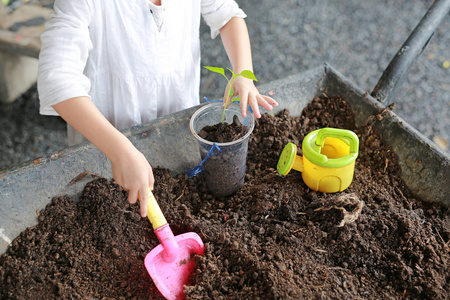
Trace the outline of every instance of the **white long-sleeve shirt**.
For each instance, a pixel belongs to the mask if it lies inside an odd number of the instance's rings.
[[[40,101],[40,113],[46,115],[58,115],[52,106],[62,101],[75,97],[86,96],[90,97],[98,109],[117,129],[121,130],[199,104],[200,65],[200,41],[199,37],[200,17],[203,16],[206,22],[210,26],[212,39],[217,36],[221,27],[234,17],[247,17],[234,0],[162,0],[163,13],[158,12],[159,23],[155,21],[147,0],[56,0],[54,4],[55,13],[51,17],[41,38],[42,44],[39,61],[38,89]],[[69,146],[80,142],[84,139],[69,126]]]

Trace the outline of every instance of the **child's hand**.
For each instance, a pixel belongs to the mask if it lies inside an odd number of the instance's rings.
[[[247,117],[247,108],[249,104],[252,109],[255,117],[260,119],[261,115],[259,108],[260,105],[269,111],[273,109],[273,106],[278,106],[277,102],[269,96],[261,95],[255,86],[253,80],[249,79],[240,76],[236,77],[233,84],[234,96],[239,95],[240,97],[240,104],[242,117],[245,118]],[[224,104],[225,106],[226,96],[228,92],[228,87],[224,97]]]
[[[143,154],[134,147],[130,140],[114,127],[103,115],[94,104],[89,97],[83,96],[79,96],[63,101],[52,106],[63,119],[90,141],[101,151],[108,157],[112,165],[113,179],[128,192],[128,201],[132,204],[136,203],[138,196],[138,192],[142,196],[140,202],[140,210],[143,217],[147,216],[148,187],[153,188],[154,180],[153,172],[149,163]]]
[[[122,153],[117,160],[113,161],[111,159],[113,176],[116,182],[128,192],[128,202],[132,204],[136,203],[139,194],[140,202],[140,210],[142,218],[147,216],[148,191],[148,187],[153,188],[154,178],[152,168],[144,155],[132,146]]]

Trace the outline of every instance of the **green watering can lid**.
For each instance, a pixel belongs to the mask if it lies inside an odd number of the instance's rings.
[[[302,144],[303,156],[313,163],[325,167],[343,167],[353,162],[358,157],[359,141],[357,135],[353,131],[335,128],[322,128],[309,133],[304,139]],[[337,138],[346,142],[350,147],[350,153],[343,157],[332,159],[320,153],[324,145],[326,137],[330,137]]]

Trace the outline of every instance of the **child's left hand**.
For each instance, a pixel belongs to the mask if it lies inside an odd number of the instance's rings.
[[[260,119],[261,115],[259,108],[260,105],[269,111],[273,109],[273,106],[278,106],[277,102],[269,96],[261,95],[255,86],[253,80],[240,76],[235,78],[233,85],[234,96],[240,95],[240,104],[242,117],[245,118],[247,117],[247,108],[249,104],[252,109],[255,117]],[[223,101],[225,106],[226,96],[228,93],[228,86],[227,88],[224,97]]]

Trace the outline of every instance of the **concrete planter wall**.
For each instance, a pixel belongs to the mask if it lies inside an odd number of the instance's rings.
[[[28,227],[33,226],[37,223],[37,211],[42,209],[56,196],[66,194],[77,198],[87,181],[92,180],[92,175],[86,175],[81,181],[69,186],[72,179],[85,172],[108,178],[112,177],[110,164],[106,157],[90,143],[80,145],[65,149],[60,152],[18,165],[0,175],[0,254],[4,252],[12,240]],[[440,202],[450,205],[450,156],[437,148],[426,138],[392,112],[388,112],[384,119],[374,124],[380,131],[384,139],[398,156],[403,179],[412,192],[425,201]],[[370,116],[378,113],[384,108],[382,104],[354,85],[330,66],[326,64],[320,67],[261,86],[261,92],[267,94],[273,90],[273,96],[281,105],[272,113],[276,113],[285,108],[289,109],[292,115],[299,115],[307,104],[315,97],[325,92],[328,96],[338,95],[344,97],[355,112],[357,125],[362,125]],[[200,163],[200,156],[197,142],[189,131],[189,119],[199,107],[194,107],[123,131],[137,147],[148,159],[154,167],[158,166],[170,169],[174,173],[183,173]]]

